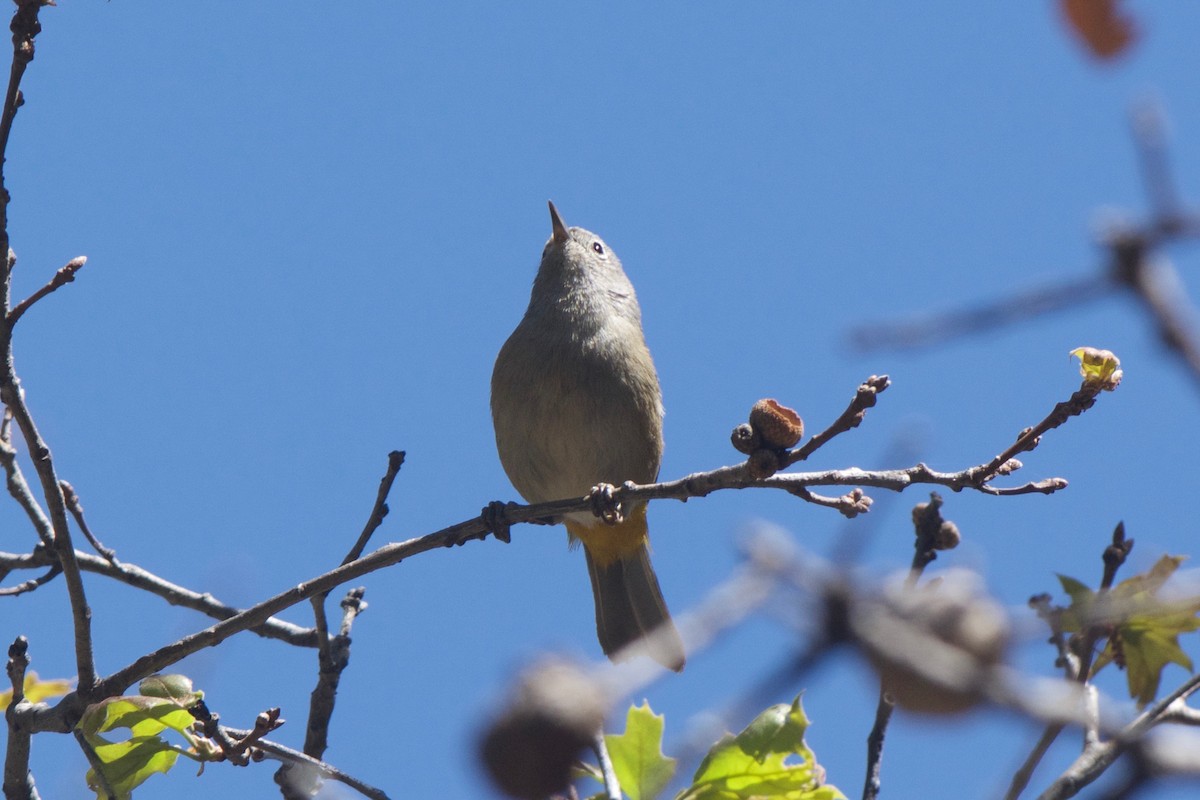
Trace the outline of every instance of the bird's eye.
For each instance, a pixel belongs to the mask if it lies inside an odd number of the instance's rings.
[[[603,246],[599,241],[594,241],[591,246],[594,251],[598,254],[603,255],[605,251]]]

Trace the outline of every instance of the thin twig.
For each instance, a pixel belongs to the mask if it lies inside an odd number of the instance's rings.
[[[367,555],[281,593],[214,626],[191,635],[147,655],[101,681],[103,691],[118,691],[198,650],[209,647],[293,605],[373,571],[390,566],[419,553],[486,538],[496,523],[493,515],[482,515],[407,542],[386,545]],[[1067,483],[1059,478],[1004,490],[981,484],[979,476],[986,465],[954,473],[936,473],[923,464],[907,469],[870,472],[856,468],[816,473],[791,473],[760,479],[751,478],[743,464],[688,476],[679,480],[640,486],[629,482],[613,492],[618,499],[643,500],[670,498],[682,500],[705,496],[720,489],[761,487],[791,490],[816,485],[862,485],[899,491],[916,483],[945,485],[955,489],[971,488],[994,494],[1012,494],[1036,491],[1047,493],[1063,488]],[[566,513],[596,508],[590,496],[530,505],[510,504],[503,506],[504,523],[508,525],[561,516]]]
[[[41,506],[33,495],[16,458],[17,454],[8,436],[2,436],[0,440],[0,462],[7,476],[6,482],[9,493],[25,511],[43,545],[53,548],[53,535],[50,522]],[[6,407],[4,415],[5,423],[11,422],[11,413]]]
[[[381,478],[376,497],[367,521],[358,539],[342,561],[344,565],[360,557],[373,533],[377,530],[389,512],[387,500],[395,480],[406,457],[404,451],[393,451],[388,454],[388,465],[385,475]],[[332,646],[328,632],[328,623],[324,605],[328,592],[315,596],[311,601],[314,609],[315,627],[318,632],[320,672],[322,676],[329,674],[337,662],[342,664],[335,670],[338,675],[348,662],[348,654],[343,658],[336,658],[329,652]],[[332,714],[332,696],[336,694],[337,677],[334,677],[334,686],[323,691],[319,685],[314,691],[314,703],[318,694],[329,696],[330,702],[327,713]],[[317,758],[321,757],[325,749],[323,745],[315,752],[306,746],[305,752]],[[316,709],[310,708],[310,734],[313,729],[312,716]]]
[[[34,591],[52,580],[62,572],[61,568],[56,562],[43,574],[37,577],[13,586],[0,588],[0,597],[7,597],[16,596]]]
[[[1073,796],[1100,777],[1125,751],[1127,747],[1141,740],[1152,727],[1163,721],[1177,702],[1181,702],[1200,688],[1200,672],[1190,677],[1172,692],[1154,703],[1118,732],[1111,741],[1090,743],[1072,765],[1066,770],[1039,796],[1039,800],[1062,800]]]
[[[117,795],[110,784],[104,770],[104,765],[94,748],[81,731],[77,729],[73,731],[74,736],[90,766],[98,791],[103,793],[103,797],[107,800],[117,800]]]
[[[115,696],[133,683],[244,630],[258,626],[280,611],[369,573],[424,552],[486,538],[498,524],[499,516],[504,527],[521,522],[544,521],[573,511],[594,510],[597,504],[591,496],[523,506],[513,503],[501,506],[498,514],[484,514],[410,541],[386,545],[360,558],[282,592],[215,625],[185,637],[145,655],[99,682],[96,697]],[[744,463],[663,483],[640,486],[630,483],[610,492],[618,499],[645,500],[665,498],[685,499],[704,496],[720,489],[760,487],[792,490],[819,485],[848,485],[871,486],[899,491],[918,482],[948,486],[956,490],[968,488],[994,494],[1012,494],[1032,491],[1053,492],[1067,484],[1059,478],[1000,490],[982,482],[980,476],[990,465],[983,465],[956,473],[938,473],[923,464],[904,470],[871,472],[855,468],[817,473],[792,473],[756,479],[750,477]]]
[[[1101,742],[1100,733],[1101,727],[1099,701],[1099,695],[1095,685],[1089,682],[1082,682],[1082,701],[1084,718],[1083,731],[1083,747],[1093,746]]]
[[[11,273],[15,258],[11,253],[7,211],[10,196],[2,168],[15,114],[22,101],[19,85],[26,68],[34,56],[34,37],[42,30],[37,16],[45,0],[17,0],[17,8],[12,24],[14,51],[10,78],[0,119],[0,252],[9,254],[0,273],[0,401],[11,411],[13,420],[21,431],[39,478],[54,536],[53,545],[62,567],[73,616],[75,655],[79,692],[85,698],[89,695],[96,678],[90,621],[90,612],[71,541],[65,505],[49,448],[41,436],[25,402],[13,364],[11,302]]]
[[[848,519],[852,519],[868,512],[873,502],[871,498],[866,496],[861,489],[857,488],[846,494],[838,497],[830,497],[814,493],[802,488],[796,488],[791,492],[796,496],[815,505],[831,508],[836,510]]]
[[[1182,360],[1194,380],[1200,384],[1200,336],[1198,332],[1194,307],[1188,302],[1185,285],[1172,264],[1164,257],[1152,258],[1145,240],[1138,243],[1141,248],[1130,254],[1120,252],[1120,248],[1127,246],[1128,242],[1115,242],[1112,246],[1114,250],[1114,260],[1131,259],[1135,263],[1127,275],[1127,283],[1155,322],[1162,343]]]
[[[1080,388],[1066,401],[1058,403],[1050,413],[1038,424],[1022,432],[1013,444],[987,464],[969,471],[973,482],[983,484],[999,473],[1010,460],[1021,453],[1031,451],[1037,447],[1043,434],[1062,425],[1073,416],[1077,416],[1090,409],[1104,388],[1102,384],[1085,379]]]
[[[25,700],[24,681],[29,664],[28,649],[28,640],[23,636],[18,636],[8,650],[8,659],[6,663],[6,673],[10,683],[12,693],[11,704],[17,704]]]
[[[39,289],[35,293],[19,303],[8,313],[8,323],[10,327],[14,326],[24,313],[37,302],[66,284],[74,281],[76,273],[86,264],[87,260],[86,256],[78,256],[59,269],[48,283]]]
[[[1155,726],[1169,719],[1173,708],[1200,689],[1200,672],[1191,676],[1180,686],[1145,709],[1108,741],[1100,741],[1098,737],[1089,737],[1082,753],[1040,796],[1039,800],[1060,800],[1073,796],[1100,776],[1129,748],[1135,745]],[[1127,541],[1132,547],[1132,540],[1124,540],[1123,526],[1119,526],[1114,535],[1114,544]]]
[[[905,583],[908,588],[915,588],[927,566],[937,558],[939,532],[945,522],[940,512],[943,502],[942,498],[935,493],[931,493],[929,502],[917,506],[913,513],[915,536],[913,557]],[[867,740],[866,776],[864,781],[863,800],[876,800],[881,789],[881,772],[883,749],[887,730],[894,708],[894,702],[888,693],[885,686],[881,683],[874,722]]]
[[[890,387],[890,379],[886,376],[876,376],[872,375],[857,388],[854,398],[843,413],[825,430],[813,436],[807,443],[788,454],[783,466],[790,466],[806,459],[814,452],[836,436],[857,427],[863,421],[866,411],[876,405],[878,395]]]
[[[1170,166],[1162,107],[1149,97],[1135,104],[1131,114],[1131,127],[1145,189],[1156,219],[1169,219],[1177,216],[1182,206]]]
[[[304,749],[304,753],[313,758],[322,758],[328,746],[328,731],[334,709],[341,675],[349,664],[350,646],[350,632],[355,618],[367,607],[362,598],[366,588],[359,588],[349,592],[342,602],[343,617],[339,632],[334,636],[329,635],[325,603],[329,592],[320,593],[311,599],[318,638],[318,681],[311,694]],[[393,451],[388,454],[388,467],[380,482],[370,514],[358,539],[342,561],[342,565],[352,562],[360,557],[373,533],[378,529],[389,512],[387,500],[395,480],[404,462],[405,452]],[[292,782],[287,774],[293,768],[285,762],[276,778],[286,797],[290,797]]]
[[[382,523],[389,512],[387,501],[394,482],[405,460],[405,451],[393,451],[388,454],[388,466],[385,475],[381,478],[375,501],[364,528],[355,544],[343,559],[343,565],[360,557],[373,533]]]
[[[301,764],[317,772],[324,778],[345,784],[371,800],[389,800],[387,793],[356,778],[325,762],[310,757],[298,751],[266,739],[259,739],[254,743],[256,748],[278,760]],[[251,731],[229,728],[222,726],[223,730],[234,739],[250,736]]]
[[[100,557],[81,551],[76,551],[76,559],[83,571],[101,575],[160,597],[172,605],[185,607],[219,620],[235,616],[241,609],[223,603],[208,593],[199,593],[166,580],[130,562],[111,563]],[[248,630],[258,635],[279,640],[295,646],[317,647],[317,635],[313,628],[305,628],[283,620],[272,618]],[[33,569],[57,564],[53,552],[38,549],[28,554],[0,553],[0,570]]]
[[[1061,627],[1062,609],[1051,605],[1049,595],[1041,595],[1031,600],[1031,604],[1051,629],[1051,641],[1056,647],[1058,664],[1062,667],[1068,680],[1090,689],[1091,666],[1094,658],[1096,644],[1102,633],[1096,624],[1086,625],[1077,648],[1072,648]],[[1013,777],[1006,795],[1006,800],[1015,800],[1027,786],[1033,774],[1053,743],[1066,727],[1060,723],[1051,723],[1043,732],[1036,745]],[[1111,538],[1102,555],[1103,569],[1098,595],[1106,594],[1114,584],[1117,572],[1125,562],[1134,545],[1134,540],[1126,537],[1124,523],[1120,521],[1115,528]],[[1084,737],[1085,749],[1099,745],[1099,723],[1097,707],[1097,697],[1093,689],[1084,693],[1085,712]]]
[[[1200,328],[1193,303],[1188,303],[1185,285],[1160,250],[1165,245],[1179,240],[1200,238],[1200,214],[1185,209],[1178,195],[1168,163],[1167,150],[1160,110],[1152,103],[1143,103],[1133,113],[1134,140],[1152,213],[1151,219],[1140,226],[1123,225],[1110,228],[1100,237],[1109,257],[1099,274],[1027,292],[973,308],[919,316],[906,321],[868,326],[852,331],[851,338],[860,349],[874,349],[923,346],[998,327],[1050,312],[1078,306],[1123,288],[1132,292],[1153,320],[1164,345],[1184,363],[1193,379],[1200,385]]]
[[[1141,713],[1121,731],[1117,738],[1122,741],[1133,741],[1141,738],[1151,727],[1160,722],[1162,718],[1177,701],[1182,701],[1200,689],[1200,672],[1191,676],[1182,684],[1169,694],[1157,701]]]
[[[77,525],[91,546],[103,557],[111,563],[116,564],[116,554],[114,550],[105,547],[92,532],[87,524],[81,502],[77,493],[72,485],[64,480],[60,480],[59,484],[64,496],[64,500]]]
[[[366,607],[363,597],[366,589],[359,587],[348,592],[340,604],[343,612],[340,629],[337,634],[327,639],[327,646],[320,652],[318,681],[311,694],[309,712],[305,738],[304,752],[314,758],[322,758],[328,746],[328,733],[341,676],[350,661],[350,634],[354,620]]]
[[[8,659],[6,663],[6,672],[11,686],[12,696],[8,710],[5,715],[8,729],[3,784],[4,797],[10,800],[38,800],[38,794],[29,765],[31,746],[31,732],[21,725],[18,710],[25,702],[24,685],[26,672],[29,665],[28,643],[24,636],[18,636],[8,650]]]
[[[1062,608],[1052,604],[1050,595],[1042,594],[1031,598],[1029,604],[1051,629],[1050,642],[1055,646],[1057,654],[1056,665],[1062,668],[1068,681],[1077,682],[1080,671],[1081,660],[1071,650],[1062,627]],[[1043,731],[1038,741],[1019,768],[1015,771],[1005,795],[1005,800],[1016,800],[1027,787],[1035,771],[1053,744],[1066,728],[1063,722],[1051,722]]]
[[[354,561],[299,584],[211,626],[147,654],[98,682],[96,697],[114,696],[136,682],[179,661],[186,656],[217,644],[242,631],[259,626],[275,614],[337,586],[422,553],[486,538],[490,532],[489,519],[479,516],[408,541],[385,545]],[[627,484],[616,491],[630,498],[649,499],[672,497],[682,499],[707,495],[720,488],[747,488],[751,486],[787,488],[790,482],[799,485],[821,485],[858,483],[896,489],[922,482],[964,485],[965,473],[945,475],[933,472],[923,465],[905,470],[874,473],[856,469],[808,474],[797,473],[755,481],[746,477],[743,465],[694,475],[672,482],[642,486]],[[573,511],[589,510],[595,506],[589,497],[529,505],[509,504],[503,507],[508,524],[539,521]]]
[[[1175,700],[1164,712],[1160,717],[1160,722],[1166,722],[1190,726],[1200,726],[1200,710],[1187,705],[1183,700]]]
[[[91,630],[91,612],[88,606],[79,566],[71,539],[64,500],[55,471],[50,450],[41,436],[25,403],[12,367],[11,338],[5,342],[6,356],[0,364],[0,399],[13,413],[14,420],[21,429],[40,480],[54,536],[54,550],[62,568],[72,611],[76,666],[80,693],[86,698],[96,679]]]
[[[865,351],[920,348],[1014,324],[1035,317],[1075,308],[1110,295],[1119,289],[1119,283],[1088,275],[1014,294],[1002,299],[956,310],[916,315],[905,320],[860,326],[849,332],[850,343],[856,348]]]
[[[329,657],[330,639],[325,603],[328,592],[309,598],[314,614],[314,630],[316,634],[316,645],[318,652],[319,664],[323,664]]]
[[[214,743],[222,756],[235,766],[247,766],[253,759],[253,750],[264,736],[282,726],[286,722],[280,716],[280,709],[276,707],[265,710],[257,715],[254,728],[240,736],[235,737],[230,734],[229,730],[220,724],[220,715],[210,710],[201,698],[189,710],[199,723],[204,736]]]
[[[1118,570],[1125,562],[1134,545],[1134,540],[1126,538],[1123,521],[1118,523],[1112,535],[1111,543],[1103,550],[1102,559],[1104,567],[1100,585],[1096,594],[1097,600],[1108,594],[1112,587]],[[1096,646],[1099,640],[1107,635],[1110,620],[1085,620],[1086,625],[1081,636],[1081,643],[1078,648],[1079,660],[1076,679],[1080,684],[1087,684],[1092,676],[1092,667]],[[1087,735],[1094,735],[1093,731]]]
[[[22,77],[35,52],[34,41],[41,28],[38,16],[43,4],[42,0],[17,0],[17,10],[10,25],[14,51],[3,107],[0,111],[0,284],[3,288],[2,306],[6,317],[9,306],[11,272],[15,259],[11,254],[7,212],[10,195],[7,188],[4,166],[7,160],[7,148],[13,123],[18,109],[24,102],[19,88]]]
[[[10,26],[13,34],[14,54],[2,112],[0,112],[0,155],[5,157],[13,123],[17,110],[23,103],[19,87],[25,70],[35,55],[34,39],[41,30],[38,14],[44,4],[43,0],[18,0],[16,12]],[[8,251],[7,220],[8,194],[4,179],[3,165],[6,159],[0,157],[0,233],[3,237],[3,253]],[[7,274],[0,276],[0,283],[8,284]]]
[[[867,740],[867,760],[866,777],[862,794],[863,800],[875,800],[879,795],[881,787],[881,775],[882,757],[887,728],[894,710],[894,704],[881,687],[877,705],[875,719]]]
[[[179,647],[190,652],[212,644],[243,629],[261,627],[271,615],[291,604],[286,598],[307,598],[367,573],[419,553],[485,538],[492,528],[482,515],[409,542],[385,546],[366,558],[365,563],[353,568],[349,564],[318,578],[322,584],[307,583],[245,611],[236,610],[166,582],[127,563],[117,569],[79,554],[76,559],[90,571],[101,572],[166,597],[170,602],[182,604],[227,621],[219,630],[209,629]],[[743,463],[703,473],[697,473],[675,481],[640,486],[629,484],[616,490],[617,495],[641,500],[700,497],[721,489],[774,488],[795,492],[819,485],[859,485],[898,491],[919,483],[947,486],[955,490],[970,488],[994,494],[1014,494],[1034,491],[1051,492],[1063,488],[1067,482],[1057,478],[1005,489],[986,484],[978,487],[976,475],[989,468],[987,464],[953,473],[938,473],[923,464],[900,470],[867,471],[855,468],[814,473],[785,473],[762,479],[749,478]],[[502,507],[506,524],[538,521],[593,507],[588,497],[531,505],[508,504]],[[174,662],[160,660],[167,655],[161,652],[144,663],[157,663],[160,669]],[[288,632],[287,638],[310,638],[312,634],[304,628]],[[146,676],[149,672],[129,678],[129,684]],[[314,584],[329,588],[314,590]]]
[[[1063,723],[1051,723],[1045,729],[1032,750],[1013,777],[1007,792],[1005,796],[1006,800],[1016,800],[1028,785],[1034,772],[1054,742],[1066,727]]]
[[[592,748],[597,758],[603,780],[605,800],[622,800],[623,796],[619,781],[611,758],[607,749],[603,731],[599,731],[592,739]]]

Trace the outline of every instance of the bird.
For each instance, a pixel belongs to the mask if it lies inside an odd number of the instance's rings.
[[[553,202],[549,203],[552,232],[544,248],[525,314],[497,355],[491,381],[491,406],[498,456],[511,483],[529,504],[589,495],[600,484],[649,483],[657,479],[663,452],[663,404],[658,378],[644,335],[636,293],[614,251],[595,233],[565,224]],[[563,516],[571,545],[582,544],[593,591],[597,635],[604,654],[617,661],[641,653],[678,672],[686,664],[683,643],[671,618],[650,559],[646,504],[625,502],[616,524],[603,521],[591,511],[571,512]]]

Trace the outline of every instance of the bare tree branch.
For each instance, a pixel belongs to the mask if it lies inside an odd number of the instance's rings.
[[[1079,307],[1119,291],[1120,283],[1087,275],[1015,293],[1007,297],[954,310],[917,314],[898,321],[874,323],[857,327],[848,332],[851,346],[863,351],[922,348],[1008,326],[1033,318]]]
[[[304,748],[304,753],[315,759],[322,758],[328,746],[328,733],[341,676],[349,663],[350,649],[350,633],[354,620],[367,607],[363,599],[365,588],[358,588],[350,591],[342,601],[343,618],[339,632],[333,636],[329,635],[325,604],[329,592],[322,593],[311,598],[318,644],[318,681],[311,694]],[[389,512],[387,500],[395,480],[404,462],[405,454],[401,451],[391,451],[388,457],[388,467],[380,482],[375,500],[363,530],[358,539],[342,561],[343,565],[356,560],[362,553],[370,538],[382,523]],[[290,779],[288,774],[296,768],[286,761],[275,778],[287,799],[303,800],[304,790],[298,786],[293,790],[294,785],[303,781]]]
[[[6,669],[12,692],[12,696],[6,716],[8,730],[4,771],[3,790],[6,800],[38,800],[39,796],[29,766],[32,732],[21,724],[21,715],[16,711],[25,703],[24,684],[26,672],[29,664],[27,640],[23,636],[17,638],[9,648]]]
[[[319,649],[318,666],[318,681],[311,694],[305,737],[304,753],[314,759],[321,759],[328,747],[328,735],[341,675],[349,664],[351,639],[350,634],[354,621],[367,605],[362,599],[366,589],[359,587],[348,592],[341,602],[343,614],[340,628],[337,635],[321,637],[328,644]],[[302,800],[312,795],[305,793],[303,778],[289,775],[296,767],[290,762],[284,761],[275,780],[281,787],[285,798]]]
[[[1163,111],[1159,103],[1148,97],[1134,105],[1130,116],[1132,132],[1146,191],[1154,217],[1158,219],[1171,219],[1179,216],[1182,204],[1169,163],[1169,150],[1166,137]]]
[[[1051,629],[1051,640],[1058,654],[1057,664],[1063,668],[1067,679],[1084,687],[1086,721],[1084,725],[1085,749],[1099,746],[1100,723],[1097,706],[1098,700],[1095,691],[1089,684],[1096,643],[1106,629],[1105,625],[1089,624],[1081,634],[1077,647],[1072,647],[1062,628],[1062,609],[1051,605],[1049,595],[1040,595],[1029,602]],[[1033,774],[1053,743],[1065,728],[1064,724],[1056,722],[1048,725],[1029,755],[1014,775],[1005,796],[1007,800],[1015,800],[1027,786]],[[1104,567],[1098,594],[1107,593],[1113,586],[1117,572],[1125,562],[1134,545],[1134,540],[1126,537],[1124,523],[1120,521],[1115,528],[1110,543],[1105,548],[1101,557]]]
[[[389,800],[388,795],[383,791],[364,782],[321,760],[312,758],[300,752],[266,739],[259,739],[254,743],[257,749],[278,760],[303,765],[314,771],[324,778],[345,784],[371,800]],[[230,728],[225,728],[226,733],[235,738],[247,736],[252,732]]]
[[[76,551],[76,559],[83,571],[99,574],[160,597],[172,605],[189,608],[215,619],[227,619],[237,614],[241,609],[223,603],[208,593],[200,593],[168,581],[129,562],[112,563],[103,558],[81,551]],[[311,628],[305,628],[283,620],[272,618],[248,630],[266,638],[274,638],[295,646],[317,647],[317,632]],[[0,573],[17,569],[33,569],[57,564],[54,554],[43,549],[27,554],[0,553]]]
[[[811,437],[807,443],[791,452],[785,460],[784,466],[789,466],[804,460],[834,437],[859,426],[865,417],[866,411],[876,405],[878,395],[884,391],[891,385],[888,377],[872,375],[857,388],[855,395],[848,407],[827,429]]]
[[[375,502],[363,530],[355,544],[344,558],[342,563],[346,564],[360,557],[372,535],[382,523],[389,512],[387,501],[394,482],[404,462],[406,454],[402,451],[393,451],[388,454],[388,467],[385,475],[381,478]]]
[[[131,684],[242,631],[259,626],[284,609],[374,571],[421,553],[486,538],[494,529],[522,522],[543,522],[569,512],[600,509],[597,498],[617,503],[622,500],[685,499],[704,496],[722,488],[778,488],[793,492],[820,485],[847,485],[872,486],[899,491],[918,482],[945,485],[957,490],[968,488],[995,494],[1035,491],[1052,492],[1066,485],[1060,478],[1008,489],[998,489],[984,483],[1005,470],[994,465],[995,461],[955,473],[938,473],[921,464],[908,469],[872,472],[856,468],[815,473],[792,473],[755,479],[749,476],[746,464],[720,468],[669,482],[640,486],[629,483],[618,489],[599,487],[591,496],[524,506],[513,503],[500,506],[498,513],[486,513],[416,539],[383,546],[376,551],[298,585],[207,628],[149,653],[97,683],[95,698],[117,695]],[[1069,417],[1060,404],[1048,419],[1062,421]],[[68,696],[58,705],[64,709],[73,709],[73,699]],[[1033,438],[1023,436],[1017,444],[1028,450]],[[1078,413],[1095,401],[1094,397],[1070,413]]]
[[[91,531],[86,521],[80,499],[73,486],[65,480],[60,480],[59,482],[67,507],[79,528],[93,549],[111,563],[116,564],[115,551],[104,546]]]
[[[44,574],[11,587],[0,588],[0,596],[7,597],[15,596],[34,591],[52,580],[62,572],[61,568],[56,561]],[[8,572],[7,568],[0,575]]]
[[[883,749],[887,730],[894,708],[894,704],[881,687],[877,704],[875,719],[867,739],[867,757],[866,776],[862,796],[863,800],[875,800],[879,795],[882,786],[881,773]]]
[[[592,740],[592,748],[595,754],[603,777],[604,793],[606,800],[622,800],[623,796],[619,781],[611,758],[608,752],[603,731],[599,731]]]
[[[81,731],[77,729],[72,732],[91,769],[95,781],[106,800],[118,800],[118,796],[109,783],[104,770],[104,765],[92,745]]]
[[[916,587],[924,571],[937,557],[937,550],[953,549],[958,543],[958,530],[954,527],[954,538],[952,542],[945,537],[946,525],[953,525],[942,518],[940,511],[943,504],[942,498],[935,493],[931,493],[929,502],[917,505],[913,511],[913,521],[915,532],[914,553],[905,585],[910,589]],[[886,733],[894,708],[894,702],[881,682],[874,723],[867,739],[867,765],[862,796],[864,800],[876,800],[881,789],[881,771],[883,750]]]
[[[90,623],[90,612],[71,541],[65,506],[49,448],[41,436],[26,405],[14,367],[12,348],[13,319],[10,314],[12,266],[16,263],[10,245],[7,211],[10,196],[2,168],[14,118],[22,100],[19,84],[26,68],[34,57],[34,39],[41,29],[38,14],[46,0],[16,0],[17,9],[10,27],[13,32],[14,54],[3,110],[0,114],[0,253],[9,254],[0,272],[0,400],[10,411],[25,440],[40,481],[54,536],[54,549],[60,561],[72,608],[76,666],[80,692],[86,696],[91,691],[96,677]]]
[[[1081,305],[1122,288],[1132,292],[1154,322],[1163,344],[1185,364],[1194,380],[1200,385],[1200,325],[1194,305],[1188,301],[1183,282],[1161,251],[1164,245],[1177,241],[1200,238],[1200,213],[1183,208],[1168,163],[1161,111],[1154,103],[1143,102],[1133,110],[1134,140],[1152,212],[1151,220],[1140,225],[1113,225],[1100,236],[1108,257],[1098,274],[1024,292],[996,301],[965,309],[919,315],[903,321],[862,326],[850,332],[851,343],[862,349],[875,349],[925,346],[1018,322],[1031,317]]]
[[[294,770],[278,770],[274,779],[286,796],[291,796],[305,786],[310,790],[307,796],[312,797],[312,788],[325,779],[338,781],[375,800],[387,800],[387,795],[380,790],[365,783],[324,762],[266,739],[266,735],[285,724],[277,708],[271,708],[257,715],[254,727],[249,730],[237,729],[220,724],[220,715],[213,713],[201,699],[191,710],[207,739],[214,743],[215,751],[222,757],[239,766],[244,766],[270,756],[286,765],[291,765]]]
[[[91,612],[88,606],[79,568],[70,534],[65,503],[48,446],[42,438],[26,405],[13,367],[11,343],[11,329],[0,323],[0,339],[3,345],[4,356],[0,364],[0,400],[12,411],[14,420],[22,432],[40,480],[54,536],[54,551],[61,565],[72,609],[76,665],[80,692],[86,696],[91,690],[96,679],[91,631]]]
[[[1066,727],[1062,722],[1055,722],[1047,726],[1030,753],[1014,775],[1005,796],[1006,800],[1016,800],[1028,785],[1035,770],[1058,737]]]
[[[74,281],[76,273],[86,264],[87,260],[86,256],[79,256],[71,260],[57,271],[51,280],[32,295],[19,303],[8,313],[8,323],[10,327],[14,326],[24,313],[37,302],[66,284]]]
[[[5,425],[4,436],[0,437],[0,462],[7,476],[6,484],[10,494],[27,514],[41,542],[48,547],[53,547],[53,534],[50,522],[31,490],[16,459],[16,451],[8,437],[9,430]],[[5,421],[11,421],[11,413],[5,408]]]

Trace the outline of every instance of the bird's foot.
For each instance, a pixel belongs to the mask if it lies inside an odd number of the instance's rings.
[[[511,543],[511,525],[507,517],[506,511],[508,506],[513,504],[500,501],[493,501],[481,510],[481,518],[497,539],[505,543]]]
[[[624,520],[620,500],[616,495],[617,489],[611,484],[605,482],[593,487],[589,496],[593,513],[607,524],[617,524]]]

